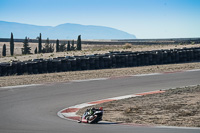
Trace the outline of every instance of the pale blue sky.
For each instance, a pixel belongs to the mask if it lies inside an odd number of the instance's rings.
[[[137,38],[165,38],[188,37],[200,37],[200,0],[0,0],[0,20],[3,21],[16,22],[36,25],[49,26],[54,26],[65,23],[74,23],[86,25],[94,25],[105,26],[114,28],[125,31],[132,34],[136,35]]]

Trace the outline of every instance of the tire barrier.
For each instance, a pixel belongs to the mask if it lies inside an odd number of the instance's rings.
[[[134,67],[139,66],[156,65],[165,64],[180,63],[200,61],[200,47],[194,47],[194,48],[172,49],[166,50],[162,50],[144,51],[140,52],[122,51],[123,52],[116,51],[103,54],[88,55],[82,56],[71,56],[61,57],[50,59],[35,59],[22,62],[19,61],[7,62],[0,63],[0,76],[18,75],[27,74],[31,74],[52,73],[57,72],[76,71],[85,70],[106,69],[111,68]]]

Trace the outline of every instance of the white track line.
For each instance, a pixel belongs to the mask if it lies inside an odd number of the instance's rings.
[[[121,100],[122,99],[134,97],[139,96],[137,95],[124,95],[126,96],[122,96],[110,98],[107,99],[117,100]]]
[[[38,86],[42,84],[30,84],[28,85],[24,85],[12,86],[0,87],[0,89],[9,89],[12,88],[10,89],[17,88],[22,88],[34,86]]]
[[[137,76],[135,77],[150,76],[159,75],[168,74],[165,72],[162,73],[157,73],[143,74],[133,75],[123,76],[113,77],[116,78],[131,77]],[[77,80],[73,80],[66,83],[63,84],[70,84],[74,82],[85,82],[92,81],[105,80],[112,79],[112,77],[108,78],[97,78],[93,79]],[[23,85],[11,86],[0,87],[0,89],[7,89],[20,88],[33,86],[46,85],[44,84],[31,84],[27,85]],[[191,69],[193,70],[177,71],[179,72],[175,71],[174,73],[183,72],[193,72],[200,71],[200,69]],[[174,72],[169,72],[172,73]]]
[[[70,82],[82,82],[93,81],[106,80],[109,78],[94,78],[96,79],[91,79],[79,80],[74,80]]]
[[[165,128],[178,129],[200,129],[200,127],[183,127],[169,126],[155,126],[153,127],[160,128]]]
[[[144,74],[132,75],[133,76],[138,76],[136,77],[145,76],[151,76],[158,75],[162,75],[164,73],[151,73],[149,74]]]
[[[82,108],[94,105],[96,104],[92,104],[84,103],[82,104],[76,105],[74,106],[69,107],[71,108]]]
[[[200,69],[195,69],[191,70],[187,70],[184,72],[191,72],[200,71]]]

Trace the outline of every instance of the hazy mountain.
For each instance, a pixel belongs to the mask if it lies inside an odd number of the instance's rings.
[[[100,26],[85,25],[75,24],[68,23],[59,25],[54,27],[50,26],[39,26],[26,24],[11,22],[0,21],[0,38],[9,38],[12,31],[14,35],[14,38],[25,38],[26,36],[33,39],[40,35],[38,34],[41,33],[42,33],[42,38],[46,38],[48,37],[51,39],[77,39],[78,35],[81,35],[82,39],[134,39],[136,38],[135,35],[130,34],[126,32],[112,28]]]

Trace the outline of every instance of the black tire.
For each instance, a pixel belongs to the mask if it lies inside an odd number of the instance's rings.
[[[94,124],[98,123],[99,119],[96,114],[95,116],[92,120],[88,120],[89,125],[90,124]]]

